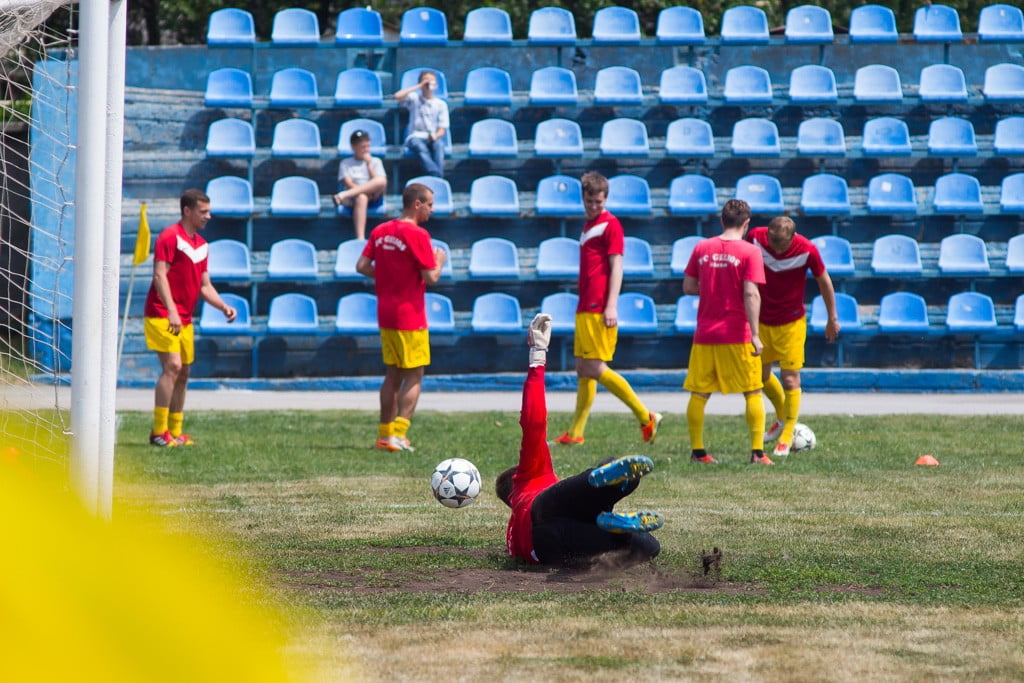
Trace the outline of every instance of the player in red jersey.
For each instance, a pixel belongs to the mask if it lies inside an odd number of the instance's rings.
[[[796,233],[795,222],[790,217],[780,216],[773,219],[767,227],[758,227],[749,232],[746,239],[759,247],[764,261],[766,282],[761,287],[760,327],[764,350],[761,357],[764,392],[775,408],[776,417],[765,436],[768,441],[778,439],[772,455],[782,457],[789,456],[801,400],[800,370],[803,366],[807,326],[803,299],[808,268],[817,282],[827,313],[825,336],[828,342],[836,340],[840,330],[833,284],[818,250],[808,239]],[[773,362],[779,362],[782,381],[771,372]]]
[[[501,473],[496,480],[496,495],[512,509],[506,533],[507,550],[511,556],[529,563],[557,566],[583,562],[609,552],[614,564],[621,567],[653,559],[660,551],[660,543],[649,533],[663,525],[661,514],[648,511],[624,514],[612,512],[615,504],[636,489],[640,478],[653,469],[653,462],[645,456],[634,455],[616,459],[562,480],[554,473],[547,438],[547,416],[544,379],[546,356],[551,334],[550,315],[540,313],[531,321],[528,337],[530,348],[528,373],[524,384],[520,423],[522,435],[519,463]]]
[[[746,404],[745,415],[750,435],[751,463],[771,465],[772,461],[763,452],[765,414],[762,393],[761,366],[758,358],[763,349],[759,336],[760,286],[765,280],[761,251],[742,239],[749,228],[750,209],[745,201],[735,199],[727,201],[721,213],[722,235],[705,239],[697,244],[686,267],[683,288],[685,294],[700,296],[695,334],[684,388],[691,392],[687,412],[693,462],[717,463],[704,449],[703,430],[706,403],[712,392],[730,393],[743,392]]]
[[[386,372],[380,391],[380,421],[375,448],[388,451],[414,450],[407,435],[421,390],[424,369],[430,362],[430,348],[424,297],[427,284],[437,284],[445,261],[445,251],[432,245],[429,233],[419,225],[429,219],[433,209],[433,192],[425,185],[413,182],[403,190],[403,212],[399,218],[380,224],[372,231],[356,266],[358,272],[373,279],[378,300],[377,313]]]
[[[183,431],[183,413],[190,368],[195,356],[192,314],[200,297],[223,313],[230,323],[237,315],[236,310],[224,302],[211,282],[208,272],[208,248],[205,239],[199,234],[211,217],[209,196],[197,189],[188,189],[180,198],[181,217],[179,222],[164,229],[158,236],[154,250],[153,280],[145,301],[144,330],[148,348],[157,352],[161,367],[161,374],[156,383],[153,428],[150,435],[150,445],[170,447],[195,444],[193,438]]]

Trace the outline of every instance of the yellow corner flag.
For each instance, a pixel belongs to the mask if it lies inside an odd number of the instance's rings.
[[[146,213],[147,209],[146,203],[142,203],[141,207],[140,218],[134,254],[133,264],[138,265],[144,262],[149,256],[151,236]]]

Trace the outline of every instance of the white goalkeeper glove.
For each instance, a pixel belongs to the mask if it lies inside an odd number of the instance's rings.
[[[529,361],[529,367],[546,365],[546,356],[551,336],[551,315],[543,313],[539,313],[534,317],[529,326],[527,340],[530,348]]]

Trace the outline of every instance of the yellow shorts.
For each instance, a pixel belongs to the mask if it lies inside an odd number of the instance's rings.
[[[176,353],[180,355],[182,364],[187,365],[192,363],[195,357],[194,346],[194,326],[190,324],[182,326],[178,335],[172,334],[169,330],[169,319],[158,317],[144,317],[144,330],[147,347],[157,352]]]
[[[617,343],[618,326],[609,328],[605,326],[603,313],[575,313],[574,356],[586,359],[598,359],[609,363],[613,359]]]
[[[697,393],[732,393],[747,392],[761,389],[763,385],[761,375],[762,371],[760,358],[752,354],[752,347],[750,343],[736,344],[695,344],[691,348],[688,371],[684,386],[685,390]]]
[[[429,333],[427,329],[413,330],[399,330],[380,328],[383,360],[385,364],[404,369],[426,366],[430,364],[430,354]]]
[[[797,320],[786,324],[775,326],[761,324],[759,332],[764,348],[761,358],[762,365],[769,365],[778,361],[782,370],[798,370],[803,367],[805,360],[805,346],[807,330],[806,317],[802,317]]]

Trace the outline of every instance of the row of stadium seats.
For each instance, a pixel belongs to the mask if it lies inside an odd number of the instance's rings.
[[[805,178],[797,207],[805,215],[839,216],[856,215],[899,215],[908,217],[935,214],[955,215],[1024,214],[1024,172],[1004,177],[998,205],[985,201],[979,181],[972,175],[954,172],[939,176],[929,199],[922,202],[910,177],[897,173],[883,173],[870,178],[864,202],[852,203],[845,178],[824,172]],[[311,219],[320,217],[328,204],[315,180],[301,176],[288,176],[274,181],[267,208],[257,210],[250,181],[236,176],[223,176],[212,179],[206,186],[214,217],[246,219],[268,210],[270,216]],[[541,179],[531,208],[522,206],[520,192],[512,179],[491,175],[474,180],[466,207],[470,214],[497,217],[542,216],[579,216],[584,213],[580,180],[559,174]],[[687,173],[671,181],[666,204],[657,209],[677,216],[705,216],[717,213],[721,206],[714,181],[706,176]],[[651,189],[644,177],[622,173],[609,179],[608,209],[619,216],[648,216],[655,212]],[[781,214],[788,208],[778,178],[757,173],[740,177],[732,196],[746,201],[755,214]],[[434,192],[434,216],[441,217],[457,214],[450,183],[441,178],[422,176],[408,180],[428,185]],[[387,216],[387,201],[371,215]]]
[[[573,13],[560,7],[544,7],[531,11],[526,41],[535,45],[572,46],[579,44]],[[788,10],[784,33],[785,43],[827,45],[834,41],[833,21],[827,9],[805,4]],[[402,16],[398,44],[407,46],[444,45],[450,42],[446,14],[429,6],[408,9]],[[722,15],[720,38],[721,44],[768,44],[771,38],[766,12],[752,5],[728,8]],[[655,35],[657,43],[695,46],[707,42],[702,14],[695,8],[670,6],[659,13]],[[338,14],[334,44],[347,47],[373,47],[385,44],[381,15],[372,9],[352,8]],[[627,7],[604,7],[594,14],[591,44],[628,45],[643,41],[638,14]],[[311,46],[319,44],[321,35],[317,14],[299,7],[276,12],[271,31],[272,46]],[[849,41],[855,43],[898,42],[899,36],[893,11],[881,5],[867,5],[855,8],[850,16]],[[915,10],[913,36],[917,42],[959,42],[963,40],[958,11],[950,6],[930,4]],[[256,44],[253,16],[243,9],[221,9],[210,14],[206,42],[211,46],[252,46]],[[478,8],[467,13],[462,44],[507,45],[514,41],[509,13],[497,8]],[[1019,8],[1001,3],[983,8],[979,14],[978,39],[985,41],[1024,41],[1024,19]]]
[[[734,156],[781,156],[791,148],[784,145],[775,122],[766,118],[750,117],[735,122],[730,139],[716,142],[710,122],[696,118],[680,118],[668,123],[663,146],[651,143],[645,122],[625,117],[604,121],[595,149],[586,143],[579,122],[556,117],[536,124],[531,151],[527,140],[519,141],[515,125],[504,119],[482,119],[471,124],[466,155],[470,158],[542,157],[549,158],[582,158],[588,154],[612,157],[625,156],[658,158],[661,149],[666,156],[694,158],[722,156],[728,151]],[[841,122],[827,118],[804,119],[798,127],[795,148],[797,155],[817,157],[912,157],[915,153],[908,126],[902,118],[879,117],[866,120],[859,145],[848,144]],[[980,146],[971,120],[947,115],[931,121],[922,155],[949,157],[969,157],[987,153],[988,145]],[[283,120],[275,125],[269,154],[273,157],[318,158],[322,155],[321,132],[316,122],[301,118]],[[226,118],[215,121],[209,126],[205,150],[208,157],[229,158],[253,158],[256,154],[254,125],[244,119]],[[1024,116],[1010,116],[997,120],[991,142],[991,154],[1007,156],[1024,154]],[[349,139],[353,130],[362,129],[370,135],[372,153],[382,157],[389,156],[384,125],[370,119],[353,119],[340,125],[336,152],[342,158],[352,154]],[[389,151],[392,159],[402,156],[398,148]],[[448,158],[460,158],[449,150]]]
[[[797,67],[791,72],[785,99],[776,90],[766,69],[750,64],[727,69],[722,90],[710,93],[704,72],[692,66],[675,66],[661,72],[658,87],[645,93],[639,72],[627,66],[607,66],[597,71],[591,95],[581,97],[574,72],[561,66],[545,66],[532,72],[527,94],[516,96],[510,73],[497,67],[479,67],[467,72],[461,103],[468,106],[511,106],[516,103],[537,106],[634,106],[659,104],[700,105],[719,103],[730,105],[766,105],[775,104],[820,105],[840,103],[840,88],[832,68],[810,64]],[[844,85],[843,102],[859,104],[902,104],[906,98],[915,103],[966,104],[973,100],[997,103],[1024,101],[1024,66],[1004,62],[987,67],[982,86],[968,85],[964,71],[951,64],[932,64],[922,69],[916,86],[905,86],[896,67],[874,63],[857,68],[850,93]],[[267,100],[256,103],[251,73],[234,67],[225,67],[209,72],[204,97],[207,107],[317,108],[323,106],[373,108],[397,106],[393,99],[385,99],[381,77],[377,72],[357,67],[338,72],[332,103],[321,102],[316,74],[306,69],[291,66],[273,72]],[[425,66],[404,71],[400,79],[400,90],[414,84]],[[437,96],[448,101],[451,95],[444,72],[435,69],[438,81]]]

